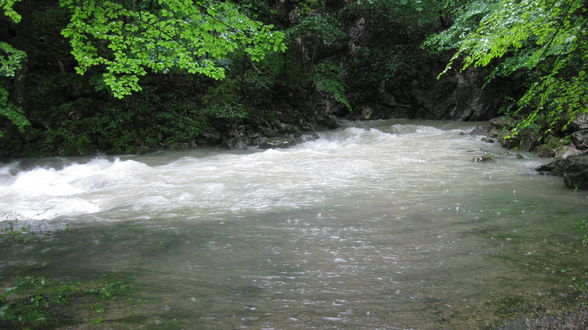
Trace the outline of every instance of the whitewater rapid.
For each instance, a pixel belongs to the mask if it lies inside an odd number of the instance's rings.
[[[201,150],[161,153],[141,156],[99,157],[85,161],[62,161],[58,166],[38,165],[21,171],[19,161],[0,166],[0,218],[4,220],[37,220],[98,214],[107,219],[145,218],[167,216],[183,216],[189,219],[213,218],[228,213],[253,212],[314,207],[326,202],[335,203],[351,194],[365,194],[377,198],[391,199],[395,195],[407,197],[436,192],[443,193],[460,186],[465,182],[482,181],[496,173],[495,180],[500,180],[507,166],[510,175],[523,173],[531,174],[538,161],[514,161],[514,157],[498,154],[497,161],[492,164],[472,164],[471,159],[475,153],[497,151],[500,147],[481,142],[478,138],[464,135],[471,127],[463,128],[454,123],[428,125],[389,123],[383,121],[372,127],[348,127],[319,134],[319,138],[287,149],[260,150],[255,148],[242,152],[215,150]]]

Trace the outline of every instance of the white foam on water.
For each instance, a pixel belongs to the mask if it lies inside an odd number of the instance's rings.
[[[60,169],[39,167],[17,173],[11,180],[5,180],[4,184],[0,186],[0,220],[13,219],[51,219],[62,215],[71,216],[99,212],[102,208],[99,201],[85,198],[87,194],[95,192],[122,181],[129,180],[135,174],[150,167],[132,160],[122,161],[118,159],[111,161],[101,158],[97,158],[87,163],[81,164],[75,163]],[[10,174],[11,168],[2,171]]]
[[[329,201],[339,204],[351,195],[369,199],[394,200],[400,193],[404,196],[429,194],[435,192],[444,193],[458,182],[468,184],[472,176],[487,184],[489,177],[503,178],[505,171],[530,173],[528,166],[535,161],[515,162],[505,158],[508,166],[504,166],[501,159],[489,164],[471,164],[472,154],[467,150],[487,148],[500,150],[499,146],[489,145],[474,137],[458,134],[464,130],[444,129],[424,125],[377,122],[377,127],[351,127],[319,133],[320,139],[308,141],[287,149],[254,150],[245,153],[228,151],[208,152],[198,151],[182,152],[182,158],[173,153],[136,157],[131,160],[97,158],[87,163],[74,163],[60,169],[41,167],[13,174],[16,164],[0,167],[0,217],[23,219],[48,219],[61,216],[69,217],[101,212],[101,217],[115,219],[155,217],[174,214],[191,218],[206,218],[213,215],[313,207]],[[158,165],[150,166],[146,164],[155,157]]]

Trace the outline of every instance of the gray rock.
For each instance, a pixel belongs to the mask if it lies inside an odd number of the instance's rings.
[[[469,69],[464,72],[453,72],[445,75],[439,80],[425,80],[413,82],[410,92],[412,99],[411,104],[416,117],[430,119],[481,120],[487,120],[497,115],[497,99],[495,93],[489,89],[482,89],[484,76],[481,70],[477,69]]]
[[[539,157],[544,158],[548,158],[555,157],[556,153],[556,151],[552,148],[546,144],[544,144],[539,146],[534,150],[536,150]]]
[[[489,120],[490,125],[493,127],[498,129],[507,128],[515,123],[514,119],[510,117],[497,117]]]
[[[476,126],[469,134],[474,136],[487,135],[488,135],[489,131],[489,128],[485,126]]]
[[[534,149],[538,144],[537,140],[539,139],[534,135],[525,135],[521,137],[521,141],[519,145],[520,150],[526,151],[530,151]]]
[[[574,132],[582,130],[588,130],[588,113],[583,113],[585,114],[580,114],[575,120],[574,119],[570,125],[570,129],[573,133]]]
[[[540,166],[536,170],[545,174],[549,174],[563,176],[565,185],[572,189],[588,189],[588,155],[580,155],[576,156],[571,156],[563,159],[559,159],[548,164]]]
[[[587,190],[588,188],[588,167],[587,169],[577,172],[570,173],[566,174],[564,174],[564,182],[567,187],[571,189],[580,189]]]
[[[277,132],[275,130],[268,126],[261,126],[258,128],[261,133],[267,137],[271,137],[275,136]]]
[[[472,158],[472,161],[475,162],[483,162],[490,161],[494,160],[493,156],[489,154],[485,154],[487,155],[476,156]]]
[[[576,156],[582,153],[581,152],[581,151],[577,149],[572,145],[565,145],[560,147],[555,150],[556,155],[554,156],[557,158],[566,158],[572,156]]]
[[[572,142],[577,149],[582,150],[588,149],[588,129],[585,129],[577,131],[570,136]]]
[[[232,150],[245,150],[247,147],[247,142],[246,142],[240,137],[233,137],[225,141],[227,147]]]
[[[374,110],[373,107],[372,107],[368,105],[363,105],[360,109],[360,118],[364,120],[368,120],[373,119]]]

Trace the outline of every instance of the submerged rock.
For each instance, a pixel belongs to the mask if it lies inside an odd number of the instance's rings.
[[[557,160],[548,164],[540,166],[536,170],[544,174],[550,174],[564,177],[564,182],[567,187],[573,189],[588,189],[588,155],[579,155],[577,156],[572,156],[562,159]]]
[[[494,160],[493,156],[491,154],[487,154],[485,155],[477,156],[473,157],[472,161],[475,162],[481,162],[490,161]]]
[[[278,148],[286,148],[296,144],[297,143],[301,140],[296,138],[292,135],[285,135],[287,136],[274,137],[265,139],[260,143],[259,147],[263,149]]]

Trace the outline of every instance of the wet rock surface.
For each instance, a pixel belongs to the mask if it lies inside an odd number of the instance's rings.
[[[485,154],[487,155],[482,155],[473,157],[472,160],[474,162],[485,162],[494,160],[493,156],[489,154]]]
[[[574,132],[571,136],[571,140],[573,144],[576,148],[580,150],[584,150],[588,149],[588,129],[578,131]]]
[[[548,164],[540,166],[536,170],[544,174],[563,176],[565,185],[572,189],[588,189],[588,155],[580,155],[578,156],[572,156],[562,159],[556,160]]]
[[[555,160],[545,165],[540,166],[536,170],[544,174],[562,176],[567,187],[571,189],[588,189],[588,114],[582,114],[572,122],[566,130],[560,130],[550,135],[540,138],[539,133],[523,130],[516,135],[508,134],[510,129],[517,123],[516,118],[506,116],[490,119],[487,124],[478,126],[468,134],[475,136],[482,136],[481,140],[487,142],[498,140],[504,148],[526,151],[535,151],[539,157],[550,158],[555,158]],[[486,160],[479,158],[472,161],[477,162]]]
[[[298,138],[296,138],[292,135],[288,135],[284,136],[276,137],[264,139],[259,145],[259,147],[263,149],[278,148],[286,148],[294,145],[300,142],[302,142],[302,139]]]
[[[587,130],[588,128],[588,113],[587,113],[579,115],[575,120],[574,119],[570,125],[570,130],[574,131]]]

